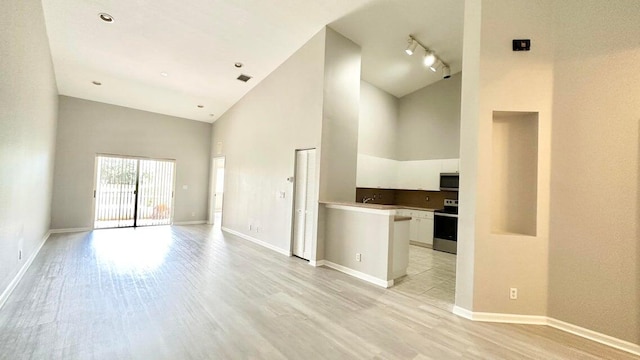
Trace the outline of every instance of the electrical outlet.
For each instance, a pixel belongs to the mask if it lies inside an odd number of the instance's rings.
[[[361,253],[356,253],[356,261],[361,262]]]
[[[518,296],[518,289],[516,288],[510,288],[510,299],[513,300],[517,300]]]
[[[192,212],[191,215],[193,217],[197,216],[196,215],[196,212]]]

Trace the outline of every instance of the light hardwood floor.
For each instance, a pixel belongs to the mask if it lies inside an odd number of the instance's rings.
[[[286,257],[206,225],[96,231],[52,236],[0,313],[0,359],[397,359],[638,359],[623,352],[547,327],[470,322],[397,289],[382,289],[333,270],[313,267],[303,260]]]

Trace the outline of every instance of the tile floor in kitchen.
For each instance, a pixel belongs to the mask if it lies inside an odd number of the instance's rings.
[[[396,285],[390,289],[405,294],[415,298],[419,298],[425,302],[443,309],[451,311],[454,305],[456,273],[456,255],[438,251],[423,247],[410,245],[409,264],[406,276],[396,281]]]

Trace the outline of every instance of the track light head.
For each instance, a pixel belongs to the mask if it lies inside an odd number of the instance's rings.
[[[450,67],[445,65],[442,69],[443,73],[443,79],[447,79],[451,77],[451,74]]]
[[[429,67],[430,67],[434,65],[437,59],[434,52],[429,50],[426,50],[426,52],[423,61],[424,66]]]
[[[436,72],[441,65],[442,65],[442,62],[438,59],[436,57],[436,60],[434,64],[429,67],[429,68],[432,72]]]
[[[413,55],[418,44],[417,41],[410,37],[408,40],[408,45],[405,51],[407,55]]]

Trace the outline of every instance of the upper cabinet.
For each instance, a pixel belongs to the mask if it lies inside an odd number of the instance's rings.
[[[397,183],[398,189],[415,190],[426,190],[435,191],[439,190],[439,176],[441,167],[440,160],[420,160],[418,161],[398,161]]]
[[[439,191],[439,183],[440,173],[447,173],[458,172],[458,159],[443,159],[408,161],[399,161],[361,154],[359,154],[358,158],[356,187],[381,188],[411,190],[418,190]]]
[[[441,162],[441,172],[444,173],[458,173],[459,171],[459,159],[442,159]]]
[[[375,188],[381,188],[392,189],[397,188],[396,180],[397,166],[397,161],[391,159],[381,158],[373,156],[361,154],[358,154],[356,186],[358,187]]]

